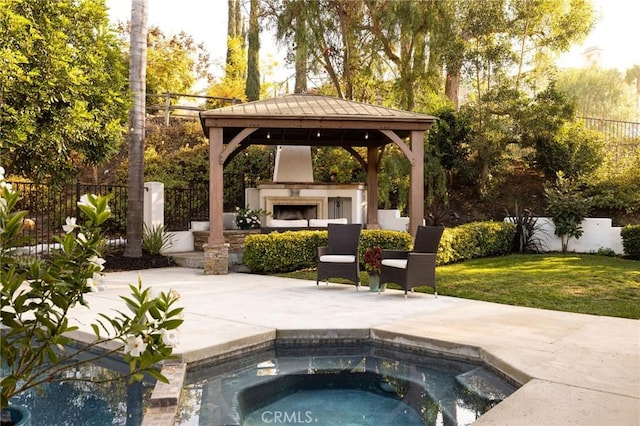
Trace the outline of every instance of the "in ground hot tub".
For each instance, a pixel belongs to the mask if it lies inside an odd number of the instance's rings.
[[[304,346],[276,343],[273,347],[261,350],[230,360],[203,365],[188,371],[181,403],[179,424],[244,425],[279,424],[307,424],[326,425],[343,424],[376,425],[469,424],[513,392],[518,387],[509,380],[500,376],[487,367],[473,362],[429,355],[414,348],[393,348],[375,343],[341,346]]]

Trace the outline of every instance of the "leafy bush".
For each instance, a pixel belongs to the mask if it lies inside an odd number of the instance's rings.
[[[531,253],[539,253],[545,248],[545,244],[543,240],[539,238],[536,234],[542,232],[541,227],[538,223],[539,218],[528,209],[519,210],[517,202],[516,202],[514,215],[507,213],[507,221],[515,225],[515,233],[512,246],[512,251],[522,253],[526,252]]]
[[[328,245],[328,231],[290,231],[288,232],[250,235],[245,238],[244,263],[254,272],[272,273],[286,272],[317,267],[317,247]],[[485,257],[509,254],[516,227],[512,223],[481,222],[463,225],[455,228],[445,229],[441,242],[437,259],[439,265],[478,257]],[[377,246],[388,249],[399,250],[410,250],[413,238],[406,232],[387,230],[363,230],[360,239],[359,254],[361,270],[365,270],[364,258],[367,250]]]
[[[550,215],[555,226],[554,234],[561,237],[562,251],[567,252],[569,239],[573,237],[579,239],[584,232],[581,225],[584,219],[588,216],[591,209],[591,199],[584,196],[578,189],[569,179],[565,179],[564,175],[561,171],[557,173],[556,186],[546,186],[544,190],[548,201],[547,211]]]
[[[379,246],[384,249],[395,250],[410,250],[412,243],[412,239],[409,233],[390,230],[384,230],[366,229],[361,232],[359,251],[359,257],[361,265],[361,268],[364,268],[364,256],[366,251],[374,247]]]
[[[245,246],[243,258],[243,262],[251,271],[269,273],[286,272],[313,267],[317,266],[317,247],[327,245],[328,231],[287,231],[289,232],[277,233],[248,235],[245,239]]]
[[[3,329],[0,338],[2,372],[0,406],[5,408],[13,396],[46,383],[60,381],[54,377],[61,371],[75,369],[122,350],[130,372],[124,375],[132,382],[142,380],[145,372],[165,383],[169,382],[155,367],[163,361],[174,358],[172,352],[177,340],[176,330],[184,320],[179,318],[183,309],[173,306],[179,295],[173,292],[160,292],[157,297],[150,294],[150,288],[143,288],[140,279],[137,286],[129,285],[132,294],[121,296],[129,309],[116,311],[116,315],[99,313],[99,318],[91,325],[96,337],[84,343],[72,340],[68,334],[79,328],[70,321],[73,308],[79,305],[89,308],[87,293],[100,290],[104,281],[103,270],[105,261],[98,249],[102,243],[101,227],[110,217],[109,196],[83,195],[77,203],[83,218],[67,217],[62,228],[63,233],[54,239],[60,248],[53,250],[50,256],[32,262],[16,256],[16,249],[24,243],[23,232],[26,227],[34,226],[33,221],[25,218],[27,212],[15,209],[20,196],[4,179],[4,169],[0,166],[0,279],[2,286],[0,296]],[[102,354],[86,357],[95,347],[108,349]]]
[[[262,272],[266,273],[287,272],[309,268],[315,268],[318,262],[317,253],[317,247],[328,245],[328,231],[290,231],[289,232],[251,235],[246,237],[243,261],[253,272]],[[362,269],[364,270],[364,254],[367,249],[377,246],[390,249],[407,250],[411,244],[411,238],[408,233],[388,230],[363,230],[360,238],[359,257]]]
[[[466,224],[453,228],[445,228],[440,244],[437,257],[437,264],[441,265],[475,258],[505,255],[510,253],[513,239],[515,234],[515,224],[504,222],[476,222]]]
[[[632,259],[640,259],[640,225],[627,225],[621,230],[621,234],[624,252],[626,255]]]
[[[616,156],[609,153],[608,157],[614,157],[610,160],[613,164],[610,168],[617,167],[617,173],[600,173],[601,179],[593,183],[590,182],[589,193],[593,197],[593,208],[619,210],[629,213],[640,210],[640,191],[637,190],[640,186],[640,139],[637,139],[637,147],[634,153],[629,151],[622,150],[624,157],[620,158],[616,151]]]
[[[143,226],[142,248],[149,254],[159,254],[166,249],[171,246],[173,238],[175,234],[166,232],[163,225],[153,225],[152,227],[148,227],[145,222]]]
[[[583,123],[577,121],[566,123],[560,128],[553,139],[539,144],[536,148],[536,161],[547,176],[552,176],[562,170],[569,178],[575,178],[593,173],[603,162],[604,145],[602,135],[598,132],[587,129]]]

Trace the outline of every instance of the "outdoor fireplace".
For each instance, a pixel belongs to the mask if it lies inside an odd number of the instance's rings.
[[[285,220],[312,219],[318,219],[318,205],[303,205],[297,204],[293,205],[283,204],[273,206],[272,218],[277,219]]]
[[[247,205],[262,208],[271,213],[267,220],[267,227],[274,220],[288,220],[335,219],[346,218],[348,223],[364,223],[366,199],[366,186],[360,183],[352,184],[322,184],[313,182],[310,146],[282,146],[277,149],[273,183],[266,183],[258,184],[256,188],[248,188],[246,195]]]

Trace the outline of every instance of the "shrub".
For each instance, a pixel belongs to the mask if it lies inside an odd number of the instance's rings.
[[[624,252],[628,257],[632,259],[636,259],[640,260],[640,225],[627,225],[621,230],[621,234]]]
[[[364,259],[365,252],[369,249],[378,246],[384,249],[395,250],[410,250],[412,243],[412,239],[410,233],[390,230],[384,230],[366,229],[362,231],[360,239],[359,252],[360,266],[362,270],[365,266]]]
[[[172,245],[172,241],[175,234],[166,232],[163,225],[153,225],[152,227],[148,227],[145,222],[143,226],[142,248],[149,254],[159,254]]]
[[[561,170],[570,178],[577,178],[581,176],[587,176],[594,172],[603,162],[604,147],[602,135],[595,131],[587,129],[583,123],[575,121],[566,123],[560,127],[552,140],[548,140],[536,146],[536,160],[547,176],[552,176]]]
[[[251,271],[269,273],[285,272],[316,267],[318,262],[317,253],[317,247],[328,245],[328,231],[290,231],[289,232],[251,235],[246,237],[243,262]],[[360,239],[359,256],[361,269],[364,270],[364,254],[367,249],[377,246],[389,249],[406,250],[410,247],[412,239],[408,233],[388,230],[363,230]]]
[[[544,250],[545,244],[543,240],[539,238],[536,234],[543,232],[538,222],[538,217],[528,209],[519,210],[517,202],[515,203],[515,214],[512,215],[507,212],[507,221],[515,225],[515,232],[512,247],[512,252],[525,253],[538,253]]]
[[[548,205],[547,210],[550,215],[555,226],[554,234],[561,238],[562,252],[567,252],[569,238],[574,238],[579,239],[584,232],[581,225],[584,219],[589,215],[591,208],[591,199],[584,196],[578,189],[573,182],[565,178],[561,170],[557,175],[556,185],[554,187],[546,186],[544,190],[548,201]]]
[[[453,228],[445,228],[440,244],[437,257],[437,264],[441,265],[475,258],[496,256],[510,254],[512,243],[515,233],[515,224],[504,222],[475,222],[466,224]]]
[[[83,218],[67,217],[62,228],[63,234],[54,237],[59,249],[52,250],[50,256],[33,261],[16,256],[16,249],[23,245],[23,229],[36,225],[25,217],[28,212],[16,210],[19,195],[4,179],[4,169],[0,167],[0,270],[2,318],[2,332],[0,336],[0,348],[2,363],[0,406],[5,408],[13,396],[46,383],[66,381],[67,377],[57,378],[57,373],[78,368],[90,362],[95,362],[111,354],[123,351],[125,360],[129,365],[128,377],[131,382],[142,380],[145,372],[167,384],[167,379],[155,369],[164,360],[175,358],[172,354],[176,341],[175,329],[184,321],[179,318],[183,309],[173,306],[179,296],[173,292],[162,292],[152,297],[150,288],[143,288],[140,279],[137,286],[130,285],[131,295],[121,296],[128,309],[107,314],[99,313],[99,318],[91,325],[96,337],[85,342],[73,341],[69,333],[79,328],[69,320],[76,315],[71,310],[79,304],[89,308],[87,293],[100,290],[104,281],[103,270],[105,261],[98,249],[102,243],[101,227],[110,217],[109,196],[83,195],[77,203]],[[101,354],[90,352],[98,348],[107,350]]]
[[[288,232],[250,235],[245,238],[244,263],[251,271],[261,273],[272,273],[287,272],[317,267],[317,247],[328,245],[328,231],[290,231]],[[445,229],[438,252],[437,263],[444,264],[474,258],[509,254],[516,227],[512,223],[489,222],[478,222]],[[377,246],[387,249],[398,250],[410,250],[413,238],[406,232],[387,230],[363,230],[360,239],[359,256],[361,270],[366,270],[364,260],[366,251]]]
[[[243,258],[243,262],[251,271],[269,273],[288,272],[317,266],[317,247],[327,245],[328,231],[287,231],[289,232],[277,233],[248,235],[245,239],[245,246]]]

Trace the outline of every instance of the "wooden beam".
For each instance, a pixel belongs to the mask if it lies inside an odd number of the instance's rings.
[[[219,161],[221,165],[224,165],[227,158],[233,152],[237,149],[240,144],[246,137],[250,135],[259,128],[245,128],[232,139],[229,143],[224,151],[220,155]]]
[[[394,131],[388,130],[380,130],[381,134],[382,133],[398,146],[405,155],[409,161],[412,166],[416,160],[415,155],[409,147],[404,142]],[[412,134],[416,132],[412,132]]]
[[[344,145],[341,147],[351,154],[354,159],[359,162],[363,169],[367,170],[367,163],[357,151],[351,146],[344,146]]]
[[[369,120],[360,119],[356,120],[340,119],[314,118],[297,118],[279,119],[272,116],[256,117],[219,117],[207,116],[202,112],[200,116],[203,123],[203,129],[220,127],[227,128],[277,128],[300,129],[351,129],[360,130],[364,129],[375,130],[385,130],[406,131],[421,130],[426,131],[434,121],[433,119],[426,119],[418,122],[414,120],[396,120],[388,121],[371,119]]]

